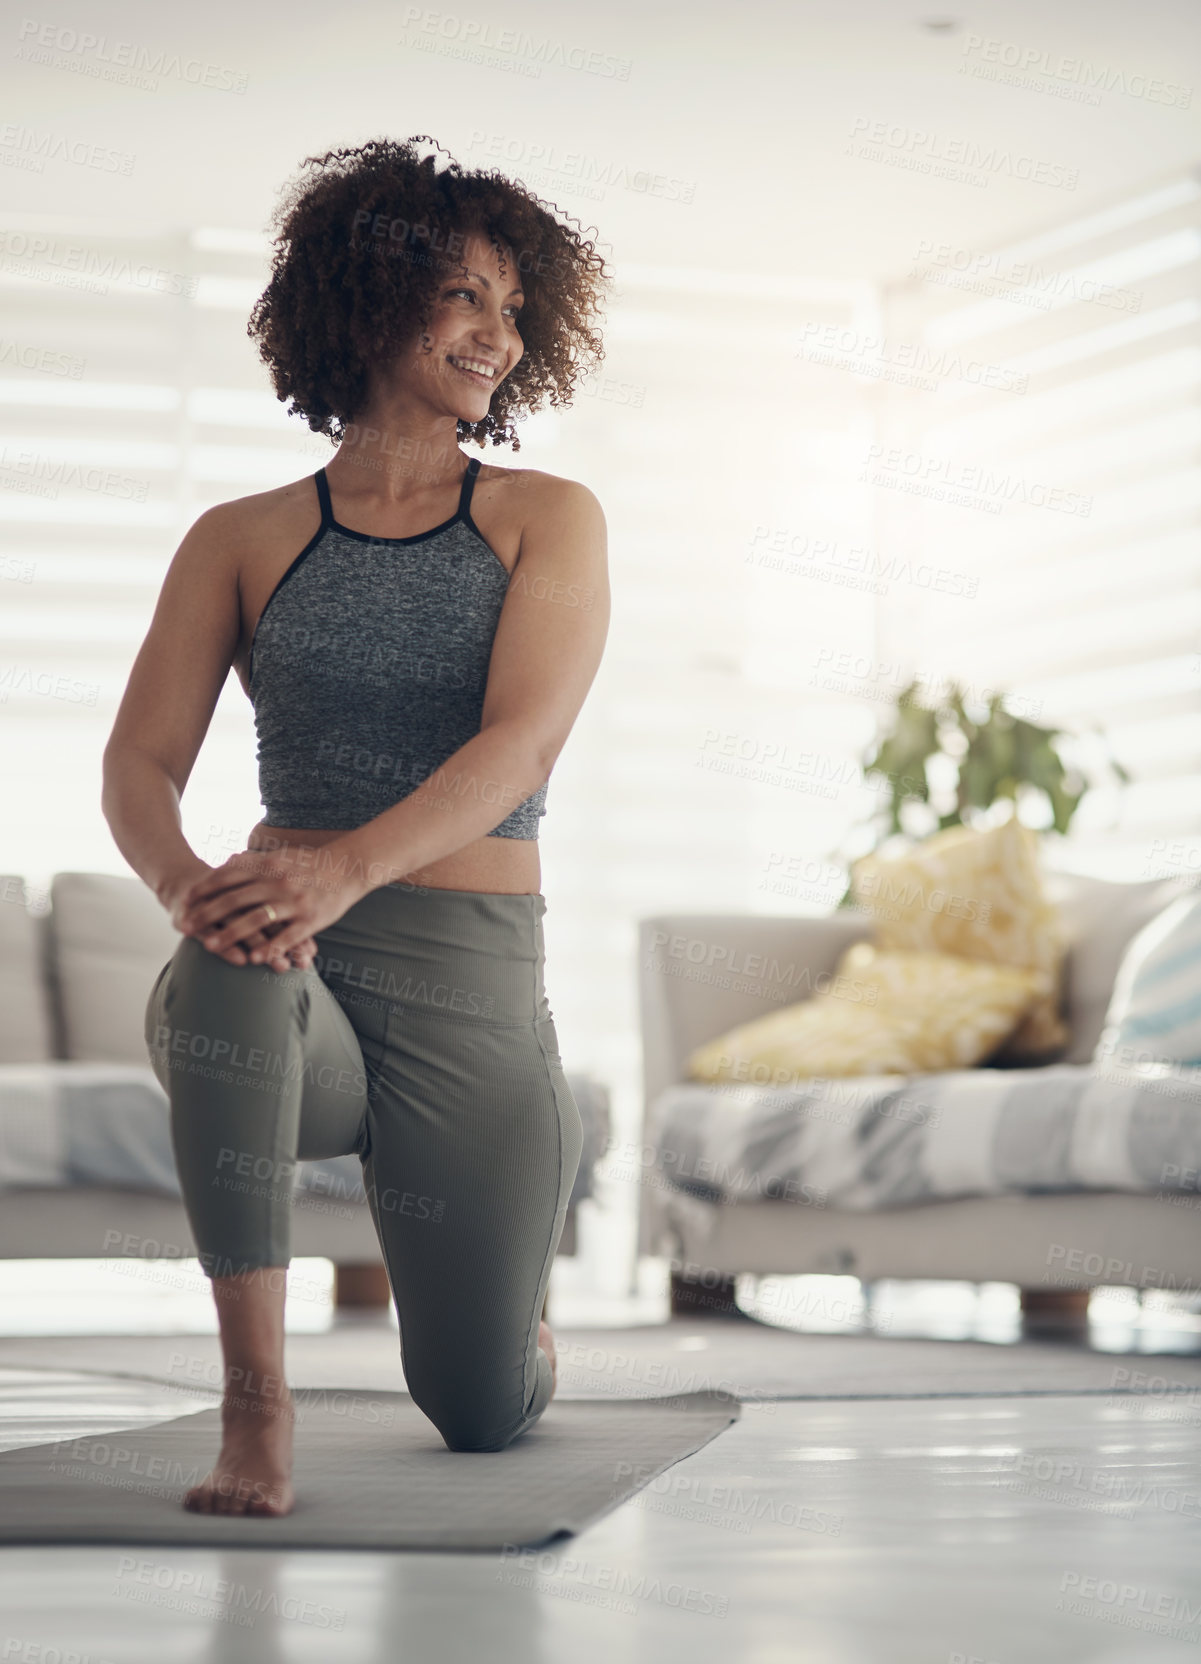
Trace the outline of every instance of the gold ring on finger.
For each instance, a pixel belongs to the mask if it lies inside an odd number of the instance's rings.
[[[268,917],[269,922],[275,922],[277,917],[276,911],[271,904],[263,904],[263,907]]]

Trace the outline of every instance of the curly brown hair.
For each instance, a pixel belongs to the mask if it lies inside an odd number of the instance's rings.
[[[611,275],[594,243],[555,217],[557,210],[496,170],[465,171],[452,159],[441,171],[415,148],[422,141],[443,148],[425,134],[402,141],[382,139],[305,158],[299,175],[288,184],[269,224],[276,233],[270,281],[251,312],[247,333],[256,342],[280,401],[291,400],[288,413],[304,416],[310,429],[339,442],[366,402],[369,366],[390,362],[429,322],[435,290],[473,232],[487,238],[502,258],[506,246],[516,258],[525,300],[517,323],[525,352],[514,370],[497,388],[488,414],[478,423],[458,420],[457,439],[520,448],[513,420],[545,405],[569,405],[580,370],[593,370],[604,358],[600,334],[592,325]]]

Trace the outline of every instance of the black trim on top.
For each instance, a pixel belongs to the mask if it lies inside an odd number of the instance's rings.
[[[470,458],[462,482],[458,509],[454,516],[429,531],[406,538],[387,538],[358,532],[343,526],[334,519],[330,494],[324,467],[314,474],[321,512],[321,524],[313,537],[295,558],[280,578],[264,606],[255,627],[248,658],[247,687],[252,686],[255,643],[264,618],[270,606],[284,585],[321,541],[326,531],[331,529],[361,542],[407,545],[422,542],[462,521],[474,532],[507,580],[511,574],[473,520],[470,507],[475,482],[482,468],[481,458]]]
[[[322,502],[323,514],[328,511],[328,525],[342,535],[361,542],[380,544],[411,545],[423,542],[448,529],[461,520],[478,532],[470,515],[470,502],[475,479],[482,465],[479,458],[471,458],[468,462],[461,488],[458,508],[453,516],[425,532],[405,537],[393,537],[364,533],[345,526],[334,518],[324,467],[316,475],[319,493],[323,493]]]
[[[334,525],[331,499],[324,467],[314,474],[322,517],[322,528]]]
[[[459,518],[476,536],[508,579],[512,576],[474,520],[470,507],[474,486],[482,467],[481,458],[470,458],[460,494]]]
[[[473,524],[470,509],[470,505],[475,482],[482,465],[480,458],[469,458],[462,483],[458,508],[458,517],[463,519],[469,525]]]
[[[333,524],[327,483],[325,483],[323,468],[314,476],[322,513],[321,523],[316,533],[289,565],[270,594],[257,620],[248,658],[247,688],[252,684],[255,643],[264,618],[270,606],[284,585],[321,541],[326,532]]]

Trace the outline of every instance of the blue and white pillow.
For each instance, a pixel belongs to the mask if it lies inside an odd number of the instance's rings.
[[[1141,929],[1131,941],[1120,964],[1094,1063],[1109,1062],[1137,1069],[1169,1065],[1201,1066],[1201,891],[1192,891],[1179,897]]]

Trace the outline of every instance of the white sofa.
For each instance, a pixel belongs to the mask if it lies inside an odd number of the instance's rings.
[[[1074,1289],[1110,1284],[1197,1290],[1201,1285],[1201,1196],[1177,1198],[1115,1190],[971,1196],[864,1211],[828,1206],[795,1206],[785,1199],[713,1200],[682,1195],[657,1174],[655,1136],[649,1135],[640,1154],[639,1253],[666,1256],[694,1282],[709,1285],[738,1274],[843,1273],[865,1280],[917,1278],[1012,1282],[1025,1290]],[[833,968],[848,944],[872,937],[870,917],[849,908],[820,917],[668,914],[640,920],[639,970],[646,1121],[664,1094],[686,1080],[686,1058],[696,1046],[771,1010],[760,983],[723,972],[754,956],[809,968],[810,983]],[[1088,1065],[1097,1044],[1121,955],[1135,932],[1188,884],[1180,879],[1119,883],[1051,871],[1043,879],[1066,924],[1069,942],[1060,1003],[1072,1036],[1059,1062]],[[722,1088],[693,1086],[696,1092],[720,1092]]]
[[[195,1252],[170,1153],[167,1099],[149,1064],[142,1025],[150,988],[180,939],[151,890],[136,877],[67,871],[54,876],[48,894],[35,894],[19,875],[0,876],[0,1258],[191,1257]],[[292,1254],[330,1258],[339,1267],[383,1266],[356,1156],[300,1164],[292,1227]],[[575,1253],[575,1206],[592,1192],[592,1169],[608,1138],[608,1089],[590,1077],[567,1072],[584,1123],[585,1142],[559,1253]],[[137,1174],[137,1183],[121,1182],[125,1173]]]

